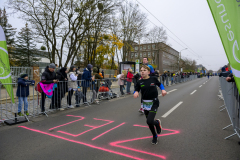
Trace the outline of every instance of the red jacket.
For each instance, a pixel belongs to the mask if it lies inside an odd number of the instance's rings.
[[[128,82],[132,82],[133,76],[134,75],[130,72],[128,72],[127,76],[127,80]]]

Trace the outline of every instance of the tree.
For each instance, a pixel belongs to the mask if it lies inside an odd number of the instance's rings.
[[[13,51],[13,46],[15,42],[15,38],[14,37],[16,33],[16,28],[13,28],[11,24],[8,23],[8,16],[6,12],[6,10],[4,7],[3,11],[0,7],[0,24],[2,27],[6,37],[6,41],[7,45],[9,58],[10,62],[10,65],[14,65],[15,61],[16,60],[12,59]]]
[[[147,36],[145,37],[146,41],[145,39],[146,42],[155,43],[166,43],[168,38],[167,39],[167,35],[166,30],[163,29],[163,27],[156,27],[158,26],[154,27],[147,32]]]
[[[33,31],[29,29],[28,23],[26,23],[24,29],[23,27],[19,33],[18,32],[19,36],[17,36],[18,41],[17,39],[18,45],[17,43],[14,52],[14,54],[12,58],[14,58],[15,59],[18,66],[26,66],[30,67],[34,65],[36,62],[40,60],[40,58],[35,58],[38,57],[37,51],[35,47],[36,47],[36,44],[34,44],[34,35]]]
[[[55,57],[57,56],[59,60],[59,66],[65,66],[65,67],[69,64],[73,64],[77,55],[79,55],[81,45],[86,37],[90,33],[90,29],[94,27],[94,20],[98,19],[101,15],[109,12],[111,5],[107,4],[114,4],[118,0],[104,0],[106,1],[98,0],[33,0],[26,0],[22,1],[16,0],[8,0],[9,7],[15,11],[19,13],[20,18],[21,18],[32,24],[36,34],[41,38],[41,42],[46,47],[49,54],[48,57],[51,63],[56,63]],[[66,60],[64,64],[63,60]]]
[[[132,46],[135,41],[141,39],[141,38],[144,34],[146,30],[147,21],[146,18],[147,16],[142,12],[137,4],[134,4],[130,2],[125,4],[123,3],[120,8],[120,15],[119,17],[120,23],[119,27],[121,27],[121,38],[123,41],[124,45],[123,49],[123,53],[120,55],[119,55],[122,61],[126,61],[125,60],[127,56],[125,55],[130,54],[130,53],[133,49]]]

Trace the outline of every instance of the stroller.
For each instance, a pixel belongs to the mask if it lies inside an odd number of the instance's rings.
[[[118,94],[114,93],[113,92],[111,88],[112,83],[109,79],[105,79],[104,82],[101,83],[101,87],[99,89],[98,95],[98,99],[108,99],[108,100],[119,97]]]

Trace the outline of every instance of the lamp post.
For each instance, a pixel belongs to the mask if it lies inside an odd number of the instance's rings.
[[[181,53],[183,50],[187,50],[189,48],[184,48],[186,49],[182,49],[179,53],[180,54],[179,57],[178,66],[178,70],[179,72],[179,68],[181,57]]]

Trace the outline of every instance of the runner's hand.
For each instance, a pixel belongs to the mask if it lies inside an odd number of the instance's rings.
[[[135,97],[133,98],[138,98],[139,97],[139,93],[137,92],[135,92],[133,96]]]
[[[162,90],[162,96],[164,97],[167,93],[165,90]]]
[[[57,80],[53,80],[54,83],[57,83],[59,81]]]

